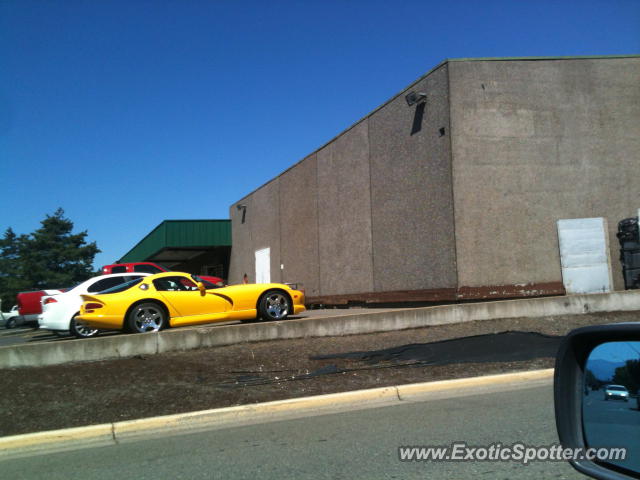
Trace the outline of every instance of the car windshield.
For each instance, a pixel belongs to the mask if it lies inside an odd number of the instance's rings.
[[[624,387],[620,386],[612,386],[608,388],[608,390],[619,391],[626,391],[628,390]]]
[[[96,293],[101,295],[104,294],[109,294],[122,292],[136,285],[141,282],[143,278],[142,277],[136,278],[124,283],[107,289]]]

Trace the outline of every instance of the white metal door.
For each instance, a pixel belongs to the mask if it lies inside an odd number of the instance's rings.
[[[270,283],[270,248],[265,248],[256,251],[255,253],[256,283]]]
[[[607,227],[605,218],[586,218],[582,219],[569,219],[557,221],[563,283],[568,294],[610,292],[612,283],[610,260],[608,252]]]

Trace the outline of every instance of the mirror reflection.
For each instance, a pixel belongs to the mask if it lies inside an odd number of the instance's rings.
[[[640,387],[640,342],[610,342],[599,345],[590,354],[585,367],[582,408],[583,429],[587,446],[595,448],[627,447],[627,458],[623,461],[612,461],[606,462],[640,473],[640,397],[638,396]]]

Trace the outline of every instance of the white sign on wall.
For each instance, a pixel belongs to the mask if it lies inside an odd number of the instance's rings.
[[[586,218],[582,219],[574,219],[558,220],[557,224],[559,241],[561,263],[563,283],[567,294],[595,293],[610,292],[612,283],[610,259],[608,251],[607,230],[606,220],[602,218]]]
[[[266,248],[255,251],[255,255],[256,283],[271,283],[270,276],[270,248]]]

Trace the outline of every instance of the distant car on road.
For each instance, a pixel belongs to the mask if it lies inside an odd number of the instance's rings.
[[[75,317],[79,313],[82,302],[81,294],[98,293],[149,275],[148,273],[119,273],[94,277],[63,293],[52,296],[42,296],[42,312],[38,317],[39,328],[59,332],[69,332],[78,338],[89,338],[95,336],[99,333],[98,329],[84,327],[76,322]]]
[[[252,319],[258,317],[269,321],[285,319],[289,314],[296,314],[305,310],[303,293],[284,284],[251,284],[217,287],[194,275],[176,272],[165,272],[129,282],[96,295],[82,295],[83,303],[78,320],[90,328],[126,330],[140,333],[158,331],[162,328],[224,321]]]
[[[628,403],[629,397],[629,393],[626,387],[619,385],[606,385],[604,392],[604,400],[617,399],[623,400]]]

